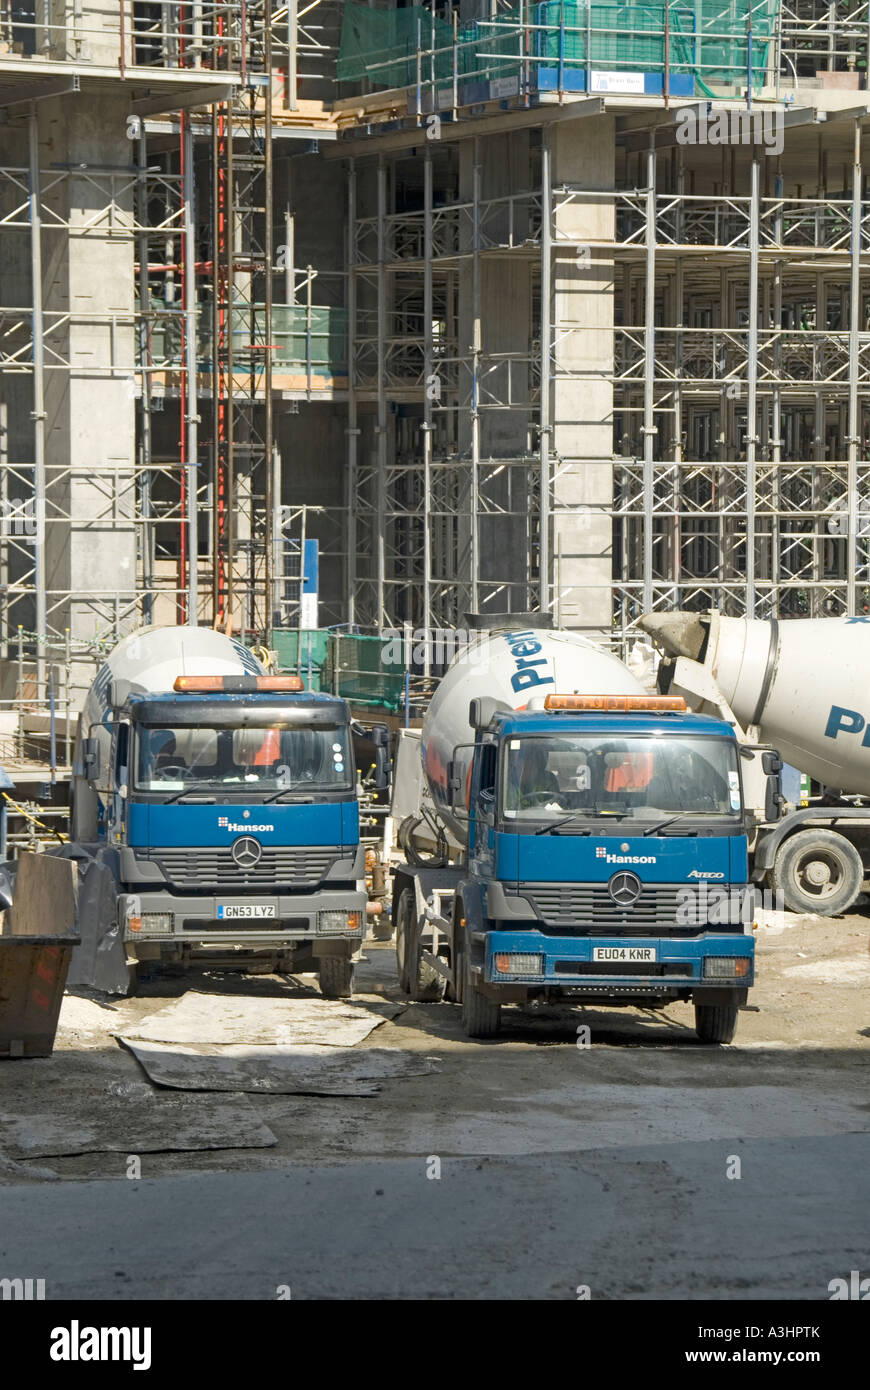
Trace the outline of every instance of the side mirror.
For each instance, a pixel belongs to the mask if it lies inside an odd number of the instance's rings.
[[[111,683],[109,689],[109,706],[114,710],[122,708],[129,698],[130,694],[137,688],[131,681],[120,678],[114,678]]]
[[[769,822],[775,822],[781,819],[784,801],[782,789],[782,776],[783,762],[780,756],[774,751],[765,751],[762,755],[762,768],[766,775],[765,798],[765,819]]]
[[[474,732],[481,732],[487,729],[496,713],[503,711],[510,711],[511,707],[503,701],[488,696],[472,698],[469,705],[469,723]]]
[[[387,791],[390,786],[390,731],[386,725],[372,725],[371,734],[375,747],[375,764],[374,783],[376,791]]]
[[[448,765],[447,777],[448,801],[452,809],[465,811],[465,804],[463,783],[455,760],[451,760]]]
[[[81,747],[82,751],[81,762],[83,775],[90,781],[96,780],[100,774],[100,751],[97,739],[89,738],[82,741]]]

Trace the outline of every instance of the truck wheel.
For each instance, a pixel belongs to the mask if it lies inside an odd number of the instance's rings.
[[[799,831],[786,840],[777,852],[770,875],[770,884],[775,893],[781,894],[786,909],[799,913],[818,913],[823,916],[836,916],[848,910],[860,893],[864,878],[864,869],[860,855],[853,845],[841,835],[830,831]]]
[[[411,919],[416,915],[414,896],[410,889],[404,888],[399,897],[396,912],[396,953],[399,988],[406,994],[410,994],[410,982],[407,968],[408,952],[407,945]]]
[[[399,902],[396,943],[397,960],[400,988],[415,1001],[432,1001],[440,999],[443,993],[443,980],[437,971],[422,959],[422,938],[417,915],[415,894],[407,888],[402,891]]]
[[[348,998],[352,996],[354,968],[352,960],[341,956],[321,956],[318,974],[321,993],[327,999]]]
[[[737,1005],[729,1004],[694,1004],[696,1034],[701,1042],[708,1043],[730,1043],[733,1039],[736,1030],[738,1010]]]
[[[501,1004],[481,993],[470,970],[470,952],[466,941],[460,951],[460,968],[462,972],[461,995],[462,1024],[465,1034],[472,1038],[490,1038],[496,1036],[500,1030],[501,1018]]]

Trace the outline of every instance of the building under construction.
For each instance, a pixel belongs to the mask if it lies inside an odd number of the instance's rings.
[[[70,721],[97,662],[122,634],[143,623],[200,622],[280,650],[286,633],[461,628],[466,614],[539,611],[626,651],[644,610],[714,606],[730,614],[821,616],[870,608],[870,221],[861,133],[870,116],[868,0],[712,0],[370,3],[192,0],[188,3],[0,0],[0,763],[44,755],[49,721],[66,741],[54,761],[68,762]],[[316,610],[302,595],[312,540],[319,556]]]

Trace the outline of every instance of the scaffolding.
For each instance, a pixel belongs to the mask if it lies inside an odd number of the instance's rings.
[[[368,448],[351,429],[348,463],[359,488],[353,554],[363,556],[349,585],[357,621],[383,627],[460,625],[466,611],[542,609],[562,621],[566,592],[601,591],[601,575],[567,576],[564,549],[583,537],[612,557],[608,612],[580,625],[604,632],[624,651],[637,634],[636,618],[653,609],[714,607],[732,614],[809,616],[870,611],[870,284],[867,277],[870,224],[862,157],[866,107],[830,114],[821,129],[796,110],[786,118],[785,151],[777,160],[757,145],[705,149],[676,142],[674,114],[651,115],[645,128],[616,129],[616,184],[611,194],[551,177],[548,127],[534,132],[510,195],[483,197],[481,175],[495,144],[471,137],[470,200],[447,201],[443,191],[458,184],[461,142],[423,149],[423,208],[397,214],[386,202],[403,198],[400,157],[369,164],[374,214],[352,219],[354,411],[373,402]],[[570,456],[554,395],[581,401],[590,381],[607,382],[612,444],[606,456]],[[598,266],[612,282],[612,322],[603,341],[599,324],[584,323],[583,275]],[[522,281],[529,301],[523,341],[510,350],[496,303]],[[570,231],[586,207],[609,218],[613,232],[598,239]],[[605,466],[609,483],[604,501],[570,482]],[[604,370],[589,370],[590,340],[598,333]],[[515,447],[496,456],[487,441],[508,433]],[[349,207],[356,208],[362,159],[350,176]],[[481,296],[482,270],[490,265],[489,290]],[[814,163],[811,191],[802,183]]]
[[[870,280],[870,212],[863,165],[870,5],[823,0],[661,0],[656,4],[479,4],[476,22],[461,25],[452,3],[398,7],[247,0],[245,4],[78,6],[68,23],[4,0],[0,17],[0,341],[0,653],[5,659],[5,709],[15,709],[19,661],[33,666],[33,702],[44,710],[50,673],[71,629],[72,691],[85,687],[88,664],[138,622],[200,621],[255,638],[300,626],[303,540],[316,531],[327,592],[324,621],[371,631],[463,627],[466,613],[540,611],[627,648],[642,610],[715,606],[728,613],[819,615],[870,609]],[[44,112],[71,112],[83,92],[107,104],[105,153],[53,155]],[[707,111],[746,117],[751,136],[719,146],[679,143],[679,111]],[[61,284],[70,255],[120,288],[76,298]],[[91,458],[70,424],[73,408],[112,418]],[[763,111],[781,121],[782,151],[767,154],[750,124]],[[106,583],[96,560],[112,542],[118,565]],[[67,409],[68,458],[58,442]]]
[[[519,1],[462,25],[454,7],[451,22],[437,16],[435,6],[415,5],[400,9],[379,9],[352,3],[346,6],[337,69],[339,83],[366,82],[378,87],[407,91],[421,111],[468,105],[494,94],[527,96],[552,91],[605,91],[614,73],[635,75],[634,92],[659,93],[669,87],[684,96],[718,94],[737,84],[759,90],[770,63],[770,51],[780,21],[778,0],[665,0],[661,3],[629,4],[622,0],[548,0],[532,4]],[[795,47],[810,52],[816,35],[811,27],[793,21],[787,35]]]

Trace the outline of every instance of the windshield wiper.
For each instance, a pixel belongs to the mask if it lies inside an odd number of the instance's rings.
[[[630,816],[631,812],[618,812],[602,811],[597,808],[585,808],[574,812],[570,815],[540,828],[533,833],[537,835],[554,832],[561,827],[581,818],[603,818],[615,820],[621,820]],[[591,829],[584,833],[592,834]]]
[[[194,788],[184,788],[160,804],[168,805],[179,801],[182,797],[186,797],[194,791]],[[201,798],[201,804],[214,804],[216,799],[213,795],[207,795]]]
[[[264,798],[260,804],[266,805],[276,801],[285,794],[293,792],[296,793],[303,789],[307,789],[313,799],[315,789],[325,789],[318,784],[308,781],[297,781],[281,788],[271,796]]]
[[[644,837],[656,833],[682,818],[699,814],[704,814],[685,810],[672,815],[661,821],[657,822],[645,829],[643,833]]]

